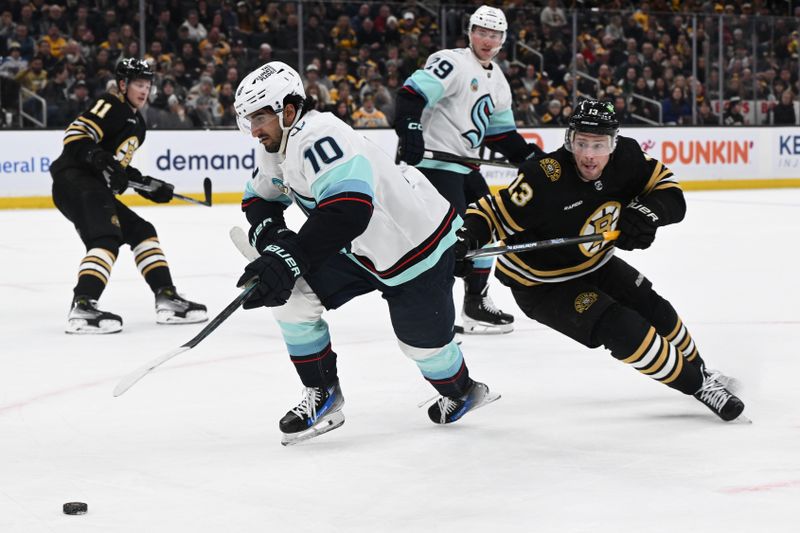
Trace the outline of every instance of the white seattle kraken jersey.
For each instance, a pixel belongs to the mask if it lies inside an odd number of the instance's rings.
[[[426,150],[440,151],[472,158],[478,157],[478,150],[487,135],[495,135],[516,129],[512,109],[512,97],[510,87],[503,73],[497,64],[492,61],[490,69],[484,68],[478,61],[470,48],[439,51],[428,57],[425,67],[414,72],[406,81],[406,85],[425,98],[426,104],[421,119]],[[442,168],[468,174],[469,170],[459,165],[444,164],[426,159],[417,166],[432,168]]]
[[[352,241],[348,256],[384,283],[393,286],[412,279],[436,264],[443,254],[455,241],[455,232],[463,222],[450,205],[418,170],[412,167],[401,170],[380,147],[372,143],[332,114],[311,111],[301,119],[289,134],[285,158],[257,149],[257,171],[246,186],[245,199],[255,196],[288,204],[293,201],[307,214],[331,201],[371,201],[373,212],[366,230]]]

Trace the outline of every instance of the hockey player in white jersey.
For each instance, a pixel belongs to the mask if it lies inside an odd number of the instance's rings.
[[[402,352],[413,360],[441,397],[427,410],[433,423],[452,423],[469,411],[498,398],[484,384],[472,380],[453,334],[455,311],[452,299],[455,231],[463,224],[460,217],[415,168],[403,173],[385,153],[332,114],[314,111],[304,92],[300,77],[290,66],[278,61],[267,63],[244,78],[236,92],[235,106],[241,130],[259,139],[266,151],[258,151],[258,168],[246,188],[242,206],[251,225],[250,237],[261,256],[247,266],[239,285],[258,275],[259,284],[243,307],[272,306],[293,363],[305,388],[303,400],[279,421],[283,444],[292,444],[334,429],[344,423],[343,397],[327,324],[321,317],[324,309],[335,309],[355,297],[378,289],[388,304],[393,327]],[[309,217],[296,233],[286,227],[282,211],[293,202]]]
[[[469,158],[477,158],[482,144],[503,154],[513,163],[520,164],[527,158],[544,152],[536,145],[527,143],[517,131],[512,112],[512,94],[505,76],[493,59],[505,42],[507,27],[505,15],[500,9],[481,5],[470,18],[468,33],[470,47],[461,49],[442,50],[431,55],[423,68],[413,73],[398,92],[395,128],[399,138],[398,159],[418,167],[442,195],[463,215],[468,204],[488,194],[488,186],[476,166],[424,158],[425,150],[438,151]],[[473,270],[465,279],[465,296],[462,314],[464,333],[506,333],[513,330],[513,317],[496,308],[487,294],[489,276],[493,261],[492,257],[475,260]]]

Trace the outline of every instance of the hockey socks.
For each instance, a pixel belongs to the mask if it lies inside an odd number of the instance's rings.
[[[155,295],[159,289],[172,286],[173,284],[167,261],[160,247],[160,243],[156,237],[152,237],[144,240],[132,249],[134,256],[137,268]]]
[[[73,291],[75,296],[85,296],[93,300],[99,299],[109,280],[114,263],[116,259],[116,249],[114,252],[104,248],[95,247],[88,250],[79,267],[78,281]]]

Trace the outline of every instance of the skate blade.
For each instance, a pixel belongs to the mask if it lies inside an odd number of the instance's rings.
[[[122,325],[113,320],[101,320],[98,327],[88,325],[88,321],[81,319],[74,319],[69,321],[65,329],[65,333],[70,334],[111,334],[120,332],[122,329]]]
[[[730,423],[745,424],[751,424],[753,423],[751,419],[743,414],[740,414],[738,417],[730,421]]]
[[[326,419],[321,421],[315,426],[301,432],[289,434],[284,434],[280,443],[284,446],[290,446],[314,438],[331,431],[343,425],[345,420],[342,412],[338,411],[333,413]]]
[[[514,329],[513,324],[498,325],[479,322],[473,322],[464,320],[464,325],[460,327],[462,335],[497,335],[510,333]]]
[[[188,312],[186,317],[180,317],[168,312],[157,312],[156,323],[168,325],[177,324],[191,324],[205,322],[208,320],[207,313],[202,311],[196,311],[192,312]]]

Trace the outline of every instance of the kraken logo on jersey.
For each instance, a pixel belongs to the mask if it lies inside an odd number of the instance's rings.
[[[123,167],[127,167],[130,163],[133,156],[139,145],[139,139],[135,136],[131,136],[126,139],[117,147],[115,156]]]
[[[463,133],[462,136],[470,142],[472,150],[480,147],[486,134],[489,124],[490,118],[495,108],[495,105],[490,95],[486,94],[477,100],[471,111],[471,119],[476,129]]]
[[[616,228],[621,210],[621,204],[615,201],[611,201],[603,204],[597,208],[587,220],[580,232],[580,236],[599,234],[607,231],[611,231]],[[602,241],[598,242],[584,243],[578,246],[582,253],[588,257],[592,257],[609,245],[610,241]]]

